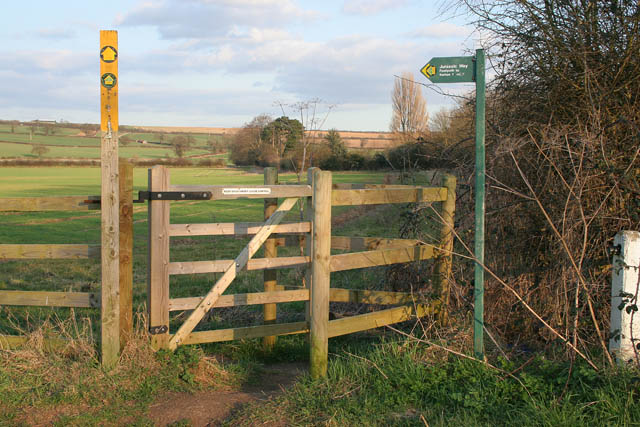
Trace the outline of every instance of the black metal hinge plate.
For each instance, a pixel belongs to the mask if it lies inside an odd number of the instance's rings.
[[[163,334],[167,332],[168,332],[168,326],[164,325],[160,325],[162,326],[153,326],[149,328],[149,333],[152,335]]]
[[[138,197],[138,199],[133,202],[140,203],[149,200],[168,200],[172,201],[185,200],[209,200],[212,196],[211,192],[203,191],[184,192],[174,191],[161,191],[157,192],[147,191],[140,191]]]

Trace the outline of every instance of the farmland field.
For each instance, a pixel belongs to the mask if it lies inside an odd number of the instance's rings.
[[[60,125],[32,128],[25,125],[14,125],[13,131],[10,124],[0,124],[0,158],[17,158],[32,159],[40,157],[32,152],[33,146],[40,145],[45,147],[49,150],[40,156],[45,159],[58,158],[81,158],[98,159],[100,155],[100,135],[94,136],[95,129],[87,136],[84,131],[77,128],[71,128]],[[172,158],[176,156],[171,145],[171,140],[177,135],[171,134],[144,132],[130,132],[122,129],[119,134],[120,138],[120,155],[124,157],[153,158]],[[225,145],[225,138],[221,135],[211,135],[206,134],[189,134],[192,144],[185,153],[186,157],[210,155],[213,153],[206,146],[211,143]]]

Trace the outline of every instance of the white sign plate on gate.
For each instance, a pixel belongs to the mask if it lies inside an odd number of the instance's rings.
[[[225,188],[221,191],[223,195],[267,195],[271,194],[271,188]]]

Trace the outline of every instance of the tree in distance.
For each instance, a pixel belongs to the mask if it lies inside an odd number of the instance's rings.
[[[257,164],[260,157],[262,144],[262,134],[263,130],[268,124],[272,122],[272,118],[268,115],[262,114],[254,118],[241,129],[234,137],[231,146],[231,153],[230,158],[233,163],[237,165],[253,165]]]
[[[286,153],[294,151],[300,142],[303,136],[304,128],[301,122],[296,119],[291,119],[286,116],[281,116],[264,127],[261,134],[261,138],[263,145],[261,152],[261,160],[263,164],[279,166]]]
[[[32,147],[31,153],[39,157],[37,158],[42,158],[44,155],[50,151],[49,148],[44,145],[38,144],[33,144]]]
[[[183,158],[186,153],[191,147],[194,141],[193,137],[189,135],[190,136],[181,135],[177,135],[171,139],[171,144],[175,154],[178,158]]]
[[[404,143],[422,136],[428,132],[428,123],[429,119],[426,107],[426,102],[422,94],[421,87],[414,80],[413,74],[409,72],[403,72],[400,78],[396,78],[392,94],[392,118],[390,126],[390,130]]]
[[[124,146],[128,146],[132,141],[133,143],[133,139],[127,135],[122,135],[124,136],[119,137],[119,141],[120,145]]]

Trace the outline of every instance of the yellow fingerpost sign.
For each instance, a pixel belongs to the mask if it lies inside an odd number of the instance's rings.
[[[101,116],[101,129],[103,132],[112,131],[118,131],[118,50],[117,31],[109,30],[102,30],[100,33],[100,72]]]

